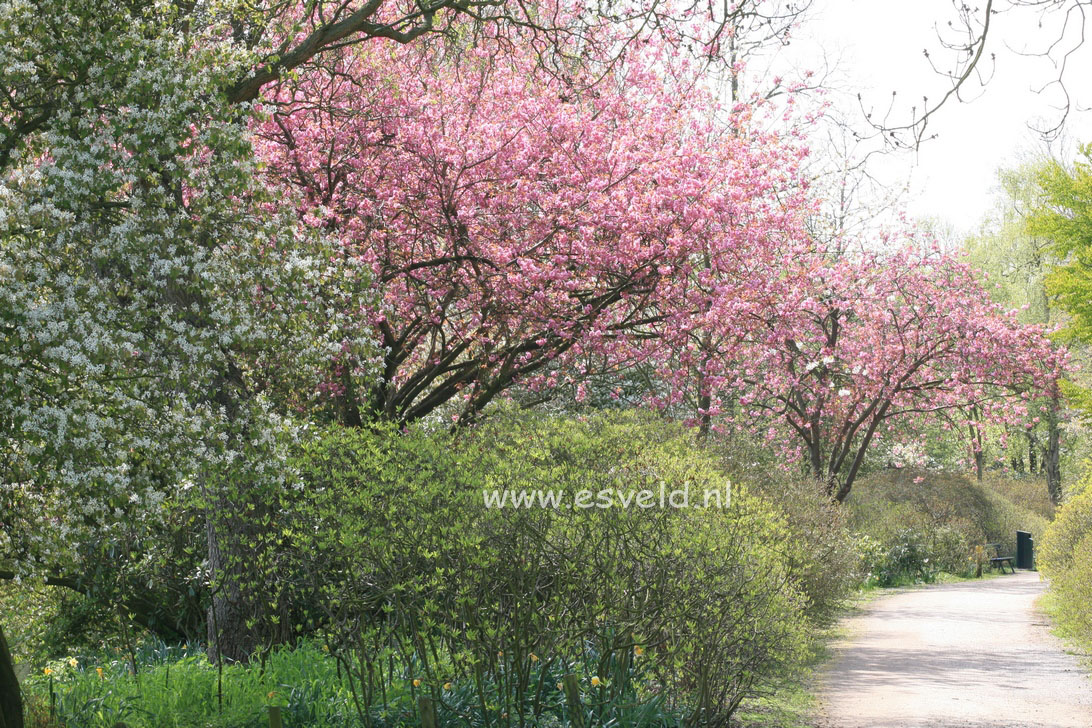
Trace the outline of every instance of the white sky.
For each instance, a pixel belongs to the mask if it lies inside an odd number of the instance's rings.
[[[1038,29],[1038,15],[1023,8],[995,15],[990,50],[996,53],[993,76],[985,87],[969,83],[964,104],[951,99],[929,124],[939,138],[924,143],[917,154],[903,153],[902,159],[881,159],[880,165],[904,177],[906,167],[913,166],[907,209],[912,216],[938,218],[963,233],[974,229],[992,204],[997,168],[1018,164],[1021,158],[1044,148],[1041,138],[1027,127],[1029,123],[1058,115],[1051,109],[1059,97],[1033,91],[1057,75],[1049,60],[1021,55],[1017,51],[1041,50],[1058,36],[1060,17],[1050,17]],[[920,103],[923,94],[938,100],[946,88],[944,79],[934,73],[922,52],[926,47],[937,64],[953,59],[938,46],[935,26],[953,18],[951,0],[815,0],[809,19],[784,54],[797,67],[821,68],[822,58],[839,59],[836,84],[847,91],[859,92],[882,112],[890,102],[892,90],[897,91],[904,117],[910,103]],[[1071,97],[1087,106],[1092,105],[1092,37],[1088,45],[1070,58],[1066,80]],[[1067,125],[1067,136],[1058,150],[1071,154],[1077,141],[1092,142],[1092,112],[1072,112]]]

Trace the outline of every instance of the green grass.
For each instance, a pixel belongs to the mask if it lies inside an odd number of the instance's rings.
[[[738,724],[744,728],[815,728],[816,724],[814,716],[817,708],[817,699],[805,681],[799,681],[791,684],[771,696],[746,701],[740,708],[735,717]]]
[[[111,728],[122,721],[130,728],[260,728],[268,725],[268,705],[282,705],[286,726],[313,726],[317,728],[345,728],[359,724],[346,683],[338,676],[335,663],[316,648],[308,645],[271,654],[264,667],[230,666],[218,671],[200,650],[161,646],[145,646],[136,657],[138,672],[133,674],[125,658],[111,660],[77,657],[58,661],[26,681],[24,687],[36,712],[54,713],[57,724],[72,728]]]

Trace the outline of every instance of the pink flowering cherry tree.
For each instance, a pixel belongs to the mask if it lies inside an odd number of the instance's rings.
[[[809,470],[826,483],[831,496],[840,502],[848,496],[870,446],[881,432],[896,438],[902,423],[943,415],[948,419],[973,411],[983,421],[1016,422],[1025,416],[1029,399],[1052,391],[1065,363],[1039,327],[1019,324],[1014,313],[1001,311],[979,284],[972,269],[948,255],[904,249],[892,254],[874,254],[831,262],[813,257],[806,278],[811,284],[783,300],[767,319],[765,336],[751,343],[752,362],[743,367],[738,379],[743,421],[781,446],[787,459],[803,458]]]
[[[664,328],[690,328],[693,315],[733,317],[728,301],[765,289],[766,261],[781,243],[771,225],[796,213],[795,152],[771,136],[746,133],[746,110],[721,110],[684,57],[652,44],[610,67],[589,63],[569,76],[546,73],[532,51],[499,57],[487,38],[455,64],[437,59],[434,49],[370,44],[344,53],[334,74],[326,68],[279,86],[268,104],[269,117],[257,129],[272,181],[304,194],[304,221],[339,236],[343,249],[334,263],[346,271],[365,269],[379,289],[377,303],[354,311],[384,350],[377,381],[348,350],[334,358],[324,392],[347,425],[378,418],[409,422],[439,411],[455,422],[471,422],[488,403],[517,380],[544,387],[555,383],[548,365],[592,353],[627,362],[648,355]],[[609,74],[589,89],[583,74],[598,70]],[[732,116],[731,125],[715,121],[716,113]]]

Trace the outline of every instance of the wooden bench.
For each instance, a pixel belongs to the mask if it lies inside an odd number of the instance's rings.
[[[996,543],[986,544],[986,548],[993,548],[994,556],[989,559],[990,567],[999,567],[1003,574],[1006,562],[1012,574],[1016,572],[1014,564],[1015,556],[1005,556],[1001,555],[1001,544]]]

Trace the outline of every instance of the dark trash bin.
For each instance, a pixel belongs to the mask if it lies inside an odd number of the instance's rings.
[[[1017,568],[1032,570],[1034,569],[1034,540],[1030,532],[1022,531],[1016,531],[1017,543],[1016,564]]]

